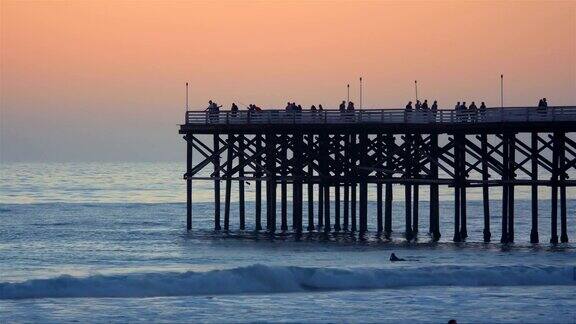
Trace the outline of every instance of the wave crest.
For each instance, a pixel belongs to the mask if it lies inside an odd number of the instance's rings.
[[[136,273],[121,275],[96,275],[85,277],[76,277],[65,275],[53,278],[28,280],[23,282],[12,283],[8,282],[0,283],[0,299],[47,298],[91,297],[146,297],[258,293],[279,293],[326,290],[343,290],[380,289],[419,286],[525,286],[552,285],[576,285],[575,271],[573,267],[545,266],[499,266],[485,267],[443,266],[411,268],[353,268],[347,269],[296,267],[292,266],[269,266],[257,264],[252,266],[204,272],[183,272]]]

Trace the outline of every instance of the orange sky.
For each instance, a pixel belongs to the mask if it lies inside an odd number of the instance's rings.
[[[351,82],[353,99],[357,98],[358,76],[365,77],[364,106],[378,108],[402,107],[413,98],[413,80],[418,78],[420,98],[438,99],[441,107],[452,107],[457,100],[486,101],[489,106],[499,104],[499,74],[505,73],[505,105],[532,105],[545,95],[551,105],[576,105],[576,2],[306,2],[300,1],[278,2],[102,1],[1,1],[1,151],[3,160],[148,160],[179,159],[182,149],[175,127],[183,118],[183,83],[191,82],[190,105],[202,109],[210,98],[227,106],[233,101],[281,107],[290,99],[306,105],[321,103],[332,108],[346,95],[345,84]]]

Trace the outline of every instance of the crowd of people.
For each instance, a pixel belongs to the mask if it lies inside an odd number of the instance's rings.
[[[466,102],[459,102],[453,107],[456,112],[459,120],[466,120],[477,121],[479,116],[485,116],[487,108],[485,102],[481,102],[479,108],[473,100],[468,107]],[[417,100],[413,107],[413,101],[409,101],[405,107],[405,119],[408,120],[409,112],[432,112],[432,114],[425,114],[422,116],[435,116],[438,109],[438,103],[436,99],[430,106],[427,99],[422,102]],[[212,119],[217,117],[222,106],[210,100],[206,109]],[[355,109],[353,102],[343,100],[340,104],[338,109],[341,113],[346,112],[353,112]],[[294,102],[288,102],[284,111],[296,112],[300,112],[304,110],[301,105]],[[547,98],[541,98],[538,104],[538,111],[543,112],[548,108]],[[232,116],[237,116],[240,110],[236,103],[232,103],[230,111]],[[251,104],[247,106],[247,112],[253,112],[262,111],[261,107]],[[322,104],[310,106],[310,111],[324,111]]]

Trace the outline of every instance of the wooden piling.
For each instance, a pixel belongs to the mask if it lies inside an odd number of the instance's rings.
[[[357,200],[356,193],[357,191],[356,180],[354,180],[350,185],[351,195],[350,200],[351,216],[350,214],[351,220],[351,231],[353,232],[357,231]],[[351,146],[350,145],[351,164],[352,168],[351,172],[351,176],[355,179],[358,177],[357,167],[358,155],[357,157],[356,138],[356,134],[352,134],[350,142]]]
[[[340,195],[340,185],[341,184],[337,183],[334,186],[334,230],[336,231],[340,231],[341,229],[341,219],[340,200],[341,202]]]
[[[324,225],[324,191],[323,187],[324,185],[322,181],[321,180],[318,184],[318,219],[317,221],[318,227],[323,227]]]
[[[228,148],[227,148],[226,171],[227,177],[226,177],[225,200],[225,205],[224,226],[224,230],[227,231],[229,230],[230,220],[231,191],[231,175],[233,159],[234,134],[228,134],[227,142]]]
[[[348,231],[349,227],[350,209],[350,195],[349,184],[345,182],[344,186],[343,203],[343,230]]]
[[[385,188],[385,197],[384,228],[385,236],[389,238],[392,232],[392,212],[393,192],[392,183],[387,182]],[[394,152],[393,145],[394,147],[395,138],[393,134],[386,134],[386,169],[390,172],[394,167],[393,162],[394,156]],[[388,173],[386,177],[388,179],[392,179],[392,174]]]
[[[239,151],[238,155],[239,165],[240,166],[239,171],[239,176],[241,180],[238,182],[239,186],[239,222],[240,230],[245,230],[245,183],[244,179],[245,173],[244,175],[245,149],[245,135],[240,134],[237,138],[238,138],[238,147]]]
[[[406,181],[405,186],[405,237],[407,240],[411,240],[413,236],[412,235],[412,188],[410,183]],[[410,134],[406,134],[405,137],[404,165],[405,171],[404,175],[405,179],[410,179],[412,172],[412,138]]]
[[[507,242],[514,242],[514,219],[515,191],[515,187],[513,183],[509,184],[509,188],[508,195],[509,193],[508,205],[508,231]],[[509,162],[509,177],[508,177],[511,182],[515,180],[515,147],[516,139],[515,134],[509,134],[509,155],[510,153]]]
[[[367,232],[367,199],[368,193],[367,172],[362,169],[368,167],[366,162],[368,142],[368,135],[365,133],[360,136],[360,155],[359,153],[361,171],[359,180],[360,184],[360,196],[359,217],[360,232]]]
[[[267,178],[266,182],[267,204],[267,230],[273,233],[276,229],[276,155],[276,135],[273,133],[266,133],[266,162]]]
[[[552,167],[551,190],[551,234],[550,243],[554,244],[558,244],[557,226],[558,192],[558,182],[559,172],[558,168],[559,160],[559,134],[554,132],[552,140]]]
[[[302,232],[302,200],[303,196],[302,191],[303,164],[303,160],[302,158],[304,146],[303,141],[303,135],[300,133],[295,133],[293,136],[294,145],[293,158],[294,162],[293,177],[294,177],[293,184],[293,229],[298,233]]]
[[[330,232],[331,228],[330,203],[330,186],[326,184],[323,188],[324,188],[324,231],[326,232]]]
[[[509,201],[508,203],[509,195],[508,193],[509,185],[507,182],[509,179],[509,166],[510,168],[509,159],[509,135],[505,133],[502,138],[503,144],[503,162],[502,179],[504,183],[502,187],[502,219],[501,224],[502,228],[501,233],[501,243],[508,243],[508,213]]]
[[[262,230],[261,218],[262,216],[262,182],[260,179],[263,174],[261,169],[262,161],[261,154],[260,154],[262,146],[262,134],[256,134],[256,150],[258,154],[255,160],[255,162],[258,167],[255,172],[256,179],[255,194],[255,230],[258,231]]]
[[[287,175],[287,145],[288,147],[287,139],[288,135],[284,134],[280,137],[281,157],[282,162],[281,169],[281,178],[280,182],[281,186],[281,231],[284,231],[288,230],[287,221],[287,207],[288,209],[287,202],[287,183],[286,179]]]
[[[461,134],[454,134],[454,198],[454,233],[453,242],[462,242],[460,227],[461,215],[461,175],[463,171],[461,161],[461,152],[462,148],[461,143]]]
[[[461,203],[461,214],[460,212],[461,223],[460,236],[461,240],[465,240],[468,236],[467,233],[467,197],[466,190],[467,192],[466,181],[467,176],[466,171],[466,135],[461,133],[460,147],[461,145],[460,154],[460,179],[461,187],[460,185]]]
[[[487,133],[482,133],[480,139],[481,143],[482,171],[482,178],[483,182],[482,186],[483,198],[483,209],[484,223],[483,236],[484,242],[490,242],[491,238],[490,221],[489,191],[489,187],[487,181],[489,180],[488,165],[488,156],[487,145],[488,147]]]
[[[350,206],[350,193],[349,180],[351,176],[350,171],[349,165],[350,167],[350,135],[345,133],[344,138],[344,145],[345,149],[344,156],[345,157],[343,163],[345,167],[344,170],[344,174],[345,182],[344,180],[343,214],[343,228],[346,232],[349,228]]]
[[[330,189],[328,181],[330,171],[328,163],[329,145],[329,137],[327,133],[323,133],[319,135],[319,167],[321,174],[321,188],[322,192],[320,194],[323,198],[320,204],[322,209],[321,212],[319,210],[319,225],[321,220],[323,223],[325,233],[330,231]]]
[[[308,225],[307,230],[312,232],[315,228],[314,223],[314,182],[312,181],[313,173],[313,160],[312,156],[314,151],[314,134],[308,134],[308,165],[308,171],[309,177],[307,186],[308,192]]]
[[[187,143],[187,160],[186,185],[187,191],[186,195],[187,199],[187,210],[186,227],[188,231],[192,229],[192,177],[191,173],[192,169],[192,153],[193,155],[192,139],[190,134],[186,134],[185,138]]]
[[[220,175],[219,171],[220,167],[220,157],[219,150],[220,138],[217,132],[213,137],[213,144],[214,178],[215,176],[214,185],[214,229],[217,231],[221,230],[220,219]]]
[[[566,136],[564,132],[559,132],[559,158],[559,167],[560,189],[560,217],[561,235],[560,239],[561,243],[568,243],[567,226],[567,221],[566,180],[567,176],[565,168],[566,168],[566,157],[565,136]]]
[[[439,241],[441,234],[440,235],[439,216],[439,185],[434,183],[430,185],[430,202],[429,209],[430,207],[429,217],[429,231],[432,237],[432,241]],[[438,134],[430,134],[430,179],[437,179],[439,175],[438,158]]]
[[[531,187],[531,226],[530,243],[539,243],[538,224],[538,183],[537,185],[538,178],[538,132],[531,132],[531,178],[532,182]]]
[[[377,193],[376,192],[377,200],[376,212],[377,224],[377,232],[380,233],[383,231],[383,184],[379,181],[376,185]],[[376,152],[376,158],[377,164],[380,169],[384,168],[383,147],[384,146],[383,139],[383,135],[380,133],[376,135],[375,141],[377,145]],[[376,173],[379,180],[383,178],[383,172],[380,171]]]

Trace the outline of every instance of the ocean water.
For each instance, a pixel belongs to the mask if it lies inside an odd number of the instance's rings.
[[[479,190],[471,189],[468,201],[468,239],[466,243],[452,244],[452,189],[441,188],[441,242],[431,244],[428,234],[426,188],[422,187],[420,231],[417,242],[407,244],[403,239],[403,194],[401,186],[395,186],[392,241],[388,241],[374,233],[374,189],[370,198],[370,232],[364,237],[343,233],[330,234],[308,233],[298,236],[288,233],[254,233],[254,205],[247,203],[247,231],[237,231],[238,205],[233,194],[231,233],[213,232],[212,182],[194,182],[193,231],[185,231],[185,188],[182,163],[3,163],[0,170],[0,323],[29,322],[269,322],[425,322],[442,323],[454,318],[461,322],[576,323],[576,244],[549,245],[550,210],[549,191],[543,188],[540,194],[540,244],[529,244],[530,220],[529,188],[518,188],[516,195],[516,243],[500,245],[500,211],[499,190],[491,190],[491,214],[493,243],[482,244],[482,204]],[[569,239],[576,240],[576,191],[568,189]],[[387,260],[392,252],[408,261],[392,263]],[[249,184],[247,197],[250,202],[254,194]]]

